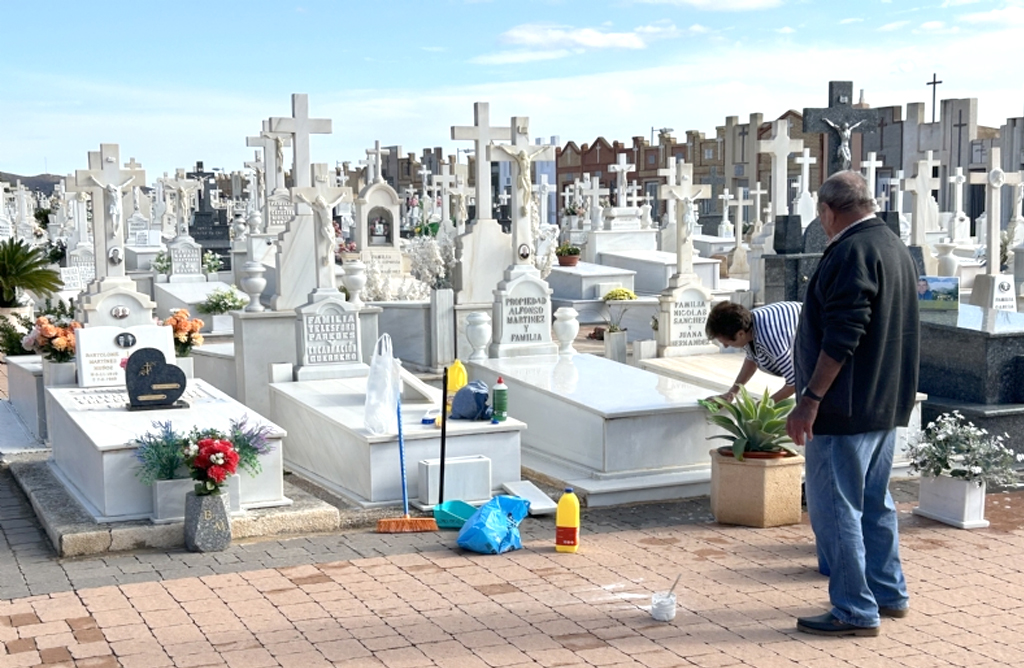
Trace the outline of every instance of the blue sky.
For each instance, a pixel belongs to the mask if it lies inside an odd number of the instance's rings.
[[[789,109],[825,105],[829,79],[852,80],[873,106],[926,102],[930,118],[932,93],[924,83],[939,73],[939,98],[978,97],[981,123],[996,126],[1024,111],[1024,74],[1019,57],[1024,39],[1024,0],[841,1],[835,0],[496,0],[259,1],[95,2],[65,1],[26,3],[0,2],[4,28],[0,48],[0,170],[24,174],[63,173],[86,167],[86,155],[101,143],[120,143],[122,157],[134,156],[148,169],[148,180],[198,160],[231,172],[253,157],[244,137],[256,134],[264,117],[289,115],[291,92],[309,93],[311,116],[333,118],[335,134],[311,140],[314,162],[357,161],[376,140],[417,152],[428,146],[470,146],[449,140],[451,124],[471,125],[473,101],[490,101],[493,123],[515,115],[530,116],[532,135],[585,143],[599,135],[624,141],[655,128],[696,129],[711,135],[729,114],[745,120],[752,111],[773,119]]]

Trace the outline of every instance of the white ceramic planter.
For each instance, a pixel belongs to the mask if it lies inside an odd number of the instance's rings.
[[[923,475],[920,479],[919,506],[915,508],[912,513],[964,529],[984,528],[990,525],[984,517],[986,486],[961,479],[944,476],[932,477]]]
[[[42,375],[44,387],[52,387],[72,385],[77,385],[76,362],[65,362],[57,363],[42,359]]]
[[[291,500],[283,496],[283,461],[282,442],[279,438],[271,441],[273,448],[271,452],[260,457],[261,473],[253,478],[247,471],[241,471],[241,505],[243,509],[248,509],[279,506],[291,504]]]
[[[150,520],[155,524],[162,524],[183,521],[185,508],[185,500],[187,493],[194,490],[195,481],[189,478],[155,481],[152,486],[153,504],[153,511]],[[240,476],[236,474],[229,479],[228,486],[228,509],[231,514],[237,514],[241,512],[240,501]]]
[[[174,362],[182,371],[187,379],[194,379],[194,359],[190,356],[188,357],[176,357]]]

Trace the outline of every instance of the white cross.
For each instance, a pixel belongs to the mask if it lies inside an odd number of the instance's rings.
[[[781,119],[773,122],[773,137],[769,140],[758,140],[758,152],[771,154],[771,169],[773,194],[772,199],[775,215],[789,215],[786,187],[788,168],[788,156],[795,151],[803,151],[803,140],[789,138],[789,119]]]
[[[313,119],[309,118],[308,94],[292,94],[292,117],[274,117],[270,118],[269,132],[286,133],[292,135],[294,148],[293,153],[293,165],[292,176],[295,187],[310,187],[310,134],[332,134],[332,119]]]
[[[866,171],[865,175],[868,185],[869,190],[873,198],[876,191],[876,169],[884,166],[884,162],[876,159],[876,152],[868,152],[867,159],[861,162],[861,168]],[[880,205],[875,209],[877,210],[881,208]]]
[[[948,178],[948,182],[953,185],[954,213],[954,219],[964,215],[963,206],[963,187],[968,179],[963,173],[963,168],[959,165],[956,169],[955,175]]]
[[[448,163],[442,163],[440,168],[441,170],[441,175],[433,175],[432,180],[435,192],[441,194],[442,202],[442,220],[447,223],[451,220],[450,207],[450,202],[451,188],[455,185],[457,177],[449,173],[450,169]]]
[[[933,151],[928,151],[925,159],[916,162],[917,172],[913,179],[903,179],[901,185],[903,191],[914,193],[914,199],[910,245],[924,247],[926,246],[924,218],[926,214],[926,207],[932,192],[941,187],[938,179],[932,176],[933,168],[940,163],[933,158]]]
[[[317,290],[336,290],[335,276],[333,269],[336,244],[336,235],[333,224],[333,210],[340,202],[352,200],[352,190],[348,187],[334,187],[330,185],[328,164],[318,163],[311,166],[313,187],[291,187],[292,201],[302,202],[312,207],[317,224],[314,229],[314,248],[319,249],[321,267],[317,270]]]
[[[802,155],[797,157],[794,161],[801,166],[800,186],[797,193],[810,192],[810,166],[817,163],[817,159],[810,156],[810,148],[804,147],[802,151]]]
[[[540,224],[545,225],[549,223],[548,218],[548,213],[549,207],[548,196],[553,190],[553,186],[548,183],[548,174],[540,174],[540,183],[533,186],[532,190],[538,197],[538,208]]]
[[[640,188],[636,182],[632,182],[627,188],[627,196],[626,198],[628,206],[633,207],[639,207],[643,197]]]
[[[177,236],[182,237],[188,236],[190,216],[191,199],[192,193],[196,191],[200,185],[199,181],[185,178],[183,170],[178,170],[175,179],[164,179],[165,185],[176,192]]]
[[[381,148],[380,141],[375,139],[375,145],[373,149],[366,149],[368,174],[367,175],[367,185],[371,182],[383,182],[383,157],[390,155],[390,150]]]
[[[730,200],[735,199],[735,196],[730,194],[729,188],[725,188],[722,194],[718,196],[718,199],[722,200],[723,220],[723,224],[730,224],[729,212]]]
[[[424,164],[418,172],[417,170],[417,174],[421,177],[421,190],[425,199],[428,195],[428,181],[432,173]]]
[[[761,196],[768,194],[768,191],[764,190],[760,181],[757,181],[754,189],[748,190],[748,197],[753,196],[754,208],[753,210],[755,218],[754,224],[755,226],[755,232],[759,232],[762,224],[760,217],[760,213],[762,212],[761,201]]]
[[[502,206],[506,206],[511,198],[511,197],[506,190],[502,189],[498,197],[499,203]]]
[[[986,188],[986,212],[987,226],[986,235],[987,251],[986,274],[991,275],[997,275],[1001,273],[1000,260],[1001,188],[1005,185],[1015,186],[1022,183],[1021,172],[1005,172],[1001,167],[1001,148],[993,146],[989,151],[988,171],[984,173],[972,173],[969,180],[973,184],[984,184]]]
[[[145,185],[145,171],[140,169],[121,169],[119,165],[119,147],[115,144],[100,144],[100,151],[88,153],[89,170],[76,170],[75,184],[78,189],[93,188],[93,202],[103,202],[102,213],[94,211],[94,239],[96,275],[97,279],[125,276],[124,253],[124,230],[118,217],[123,218],[122,201],[123,189],[132,184]],[[114,262],[108,256],[116,250],[120,261]]]
[[[890,186],[892,187],[893,191],[892,195],[894,204],[894,210],[902,216],[903,210],[903,192],[901,188],[901,184],[905,176],[905,172],[902,170],[898,170],[896,176],[896,180],[890,179]]]
[[[627,186],[627,174],[635,170],[635,165],[627,163],[627,158],[624,153],[620,153],[617,158],[617,162],[608,167],[609,172],[616,174],[616,205],[620,207],[626,206]]]
[[[491,214],[491,187],[490,162],[485,148],[494,141],[506,141],[511,139],[511,127],[493,127],[489,125],[489,104],[484,102],[476,102],[474,106],[474,126],[451,126],[451,139],[456,140],[469,140],[474,141],[475,154],[475,172],[477,218]]]
[[[591,224],[594,229],[600,228],[601,222],[600,218],[601,214],[600,198],[610,194],[609,188],[600,188],[600,181],[596,179],[592,180],[589,174],[584,174],[584,179],[579,188],[579,192],[582,198],[590,200],[590,206],[589,211],[591,218]]]
[[[467,200],[472,193],[467,186],[464,177],[460,175],[456,175],[455,187],[449,190],[450,195],[455,197],[456,203],[455,216],[457,233],[462,235],[465,231],[465,227],[468,216]]]

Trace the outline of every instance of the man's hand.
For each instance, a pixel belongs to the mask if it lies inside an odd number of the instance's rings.
[[[727,392],[719,395],[715,395],[711,396],[706,399],[708,401],[713,401],[719,398],[731,404],[735,400],[736,393],[731,391]]]
[[[796,445],[804,446],[809,440],[813,439],[813,426],[820,403],[804,396],[797,404],[786,420],[787,433]]]

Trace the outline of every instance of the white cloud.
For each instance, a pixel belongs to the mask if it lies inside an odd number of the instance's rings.
[[[692,24],[688,29],[689,32],[696,34],[703,34],[707,33],[711,31],[711,29],[705,26],[698,24]]]
[[[941,6],[944,7],[960,6],[962,5],[973,4],[978,2],[981,0],[945,0]]]
[[[500,36],[502,42],[518,46],[548,48],[555,46],[576,46],[588,48],[611,48],[642,49],[646,47],[645,40],[636,32],[607,32],[591,28],[571,28],[553,25],[533,24],[524,24],[511,28]]]
[[[783,0],[635,0],[641,4],[663,4],[681,6],[686,6],[701,10],[720,11],[739,11],[769,9],[783,5]]]
[[[572,55],[572,51],[565,49],[530,51],[504,51],[471,58],[468,62],[476,64],[493,65],[518,64],[563,58]]]
[[[910,24],[910,21],[904,20],[886,24],[878,28],[878,31],[882,31],[885,32],[898,30]]]
[[[840,25],[850,24],[859,22],[863,22],[864,18],[847,18],[840,21]]]
[[[1018,6],[1008,6],[1001,9],[996,9],[985,12],[981,12],[966,14],[959,17],[959,20],[973,24],[992,23],[998,24],[1004,26],[1019,26],[1024,25],[1024,7]]]
[[[944,29],[945,25],[943,21],[929,21],[921,24],[920,29],[926,31],[932,31]]]
[[[788,26],[786,26],[775,30],[777,33],[786,34],[791,34],[796,32],[796,30]]]

